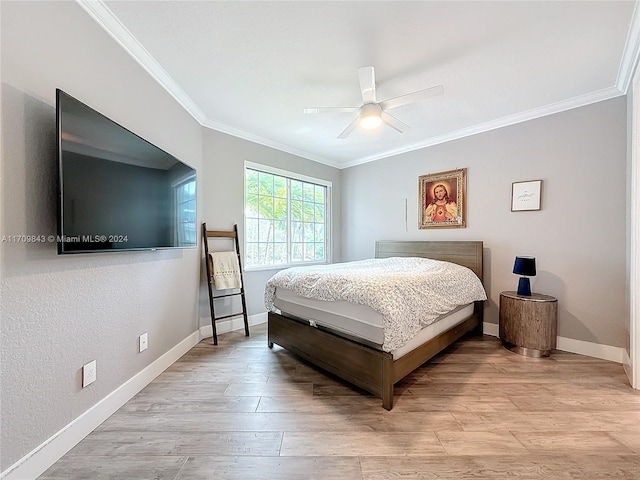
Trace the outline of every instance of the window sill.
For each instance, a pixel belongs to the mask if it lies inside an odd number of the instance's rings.
[[[246,272],[261,271],[278,270],[282,270],[287,268],[309,266],[326,265],[330,263],[328,261],[321,262],[286,264],[274,266],[249,267],[247,267],[243,270]]]

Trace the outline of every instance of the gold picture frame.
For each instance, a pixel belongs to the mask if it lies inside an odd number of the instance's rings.
[[[466,179],[467,169],[463,168],[432,174],[419,176],[419,229],[440,228],[466,228]]]

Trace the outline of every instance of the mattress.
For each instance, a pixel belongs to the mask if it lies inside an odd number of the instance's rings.
[[[486,300],[486,293],[478,276],[469,268],[449,262],[417,257],[389,257],[330,264],[286,268],[275,273],[265,284],[265,306],[268,311],[279,309],[274,305],[276,288],[287,289],[302,297],[328,302],[347,302],[370,307],[383,316],[384,329],[382,351],[391,352],[403,346],[425,326],[437,321],[439,316],[455,309],[459,306]]]
[[[353,337],[364,340],[364,342],[380,348],[384,341],[383,316],[369,306],[342,301],[326,301],[298,296],[291,290],[277,287],[275,293],[274,306],[282,312],[307,321],[313,326],[320,325]],[[390,352],[394,358],[398,358],[441,333],[462,322],[473,314],[474,306],[473,303],[456,308],[447,314],[441,316],[433,323],[421,330],[415,336],[402,346]]]

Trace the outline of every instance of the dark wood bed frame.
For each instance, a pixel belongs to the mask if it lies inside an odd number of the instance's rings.
[[[383,407],[388,410],[392,410],[394,398],[394,385],[403,378],[435,355],[470,331],[482,334],[483,316],[483,302],[475,302],[474,313],[469,318],[397,359],[390,354],[329,329],[320,326],[314,327],[298,319],[289,317],[284,313],[268,312],[268,345],[270,349],[276,344],[317,366],[381,398]],[[385,258],[397,256],[407,256],[428,258],[447,261],[465,266],[473,271],[483,281],[483,241],[377,241],[375,252],[376,258]]]

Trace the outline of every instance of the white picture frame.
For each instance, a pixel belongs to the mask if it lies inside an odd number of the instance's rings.
[[[512,182],[511,209],[512,212],[521,211],[530,211],[541,210],[541,198],[542,180],[531,180],[533,181]]]

